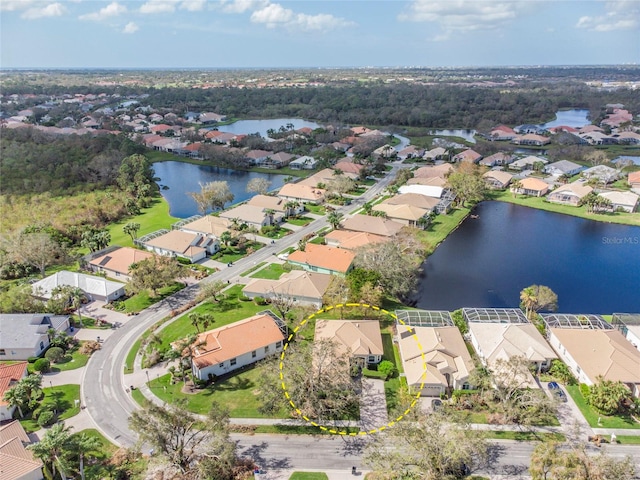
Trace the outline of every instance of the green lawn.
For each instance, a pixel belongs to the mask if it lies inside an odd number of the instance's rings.
[[[89,357],[88,355],[79,353],[79,347],[70,352],[66,354],[62,362],[52,364],[51,371],[53,372],[74,370],[83,367],[87,364]]]
[[[82,317],[82,328],[101,330],[111,329],[111,324],[107,322],[102,322],[98,326],[96,319],[88,317]],[[78,326],[80,325],[80,321],[77,315],[72,315],[73,323]]]
[[[335,435],[335,434],[310,425],[258,425],[254,426],[250,426],[250,431],[254,433],[293,435]],[[339,430],[349,433],[356,433],[360,431],[357,427],[344,427]],[[231,426],[232,431],[237,431],[240,433],[246,433],[247,429],[245,426]]]
[[[125,360],[125,367],[124,374],[133,373],[134,369],[134,364],[136,355],[140,348],[144,335],[143,333],[143,337],[141,337],[135,341],[128,353]]]
[[[315,219],[308,217],[303,217],[294,218],[292,217],[287,219],[287,223],[288,223],[295,226],[305,226],[312,222]]]
[[[236,374],[227,379],[219,381],[195,394],[188,394],[182,393],[183,383],[170,384],[170,374],[151,381],[149,385],[153,393],[162,400],[171,403],[179,400],[185,402],[188,410],[200,414],[207,414],[213,401],[228,407],[232,418],[265,418],[266,416],[258,411],[260,403],[260,393],[257,386],[263,368],[271,368],[275,363],[268,363]],[[288,413],[284,413],[280,418],[288,418]]]
[[[139,405],[144,408],[147,404],[149,401],[144,395],[138,388],[137,388],[132,391],[131,390],[131,395],[134,401]]]
[[[159,289],[155,297],[150,296],[149,291],[145,290],[128,298],[121,303],[124,305],[123,311],[127,313],[136,313],[141,311],[167,297],[172,295],[185,287],[184,283],[176,282],[173,285]]]
[[[254,252],[265,246],[263,243],[257,242],[251,242],[246,244],[246,248],[241,250],[231,247],[224,249],[215,254],[211,258],[219,262],[225,263],[234,262],[240,260],[248,255],[247,250],[250,249]]]
[[[169,211],[169,204],[164,198],[160,197],[153,201],[152,207],[142,209],[141,214],[123,219],[108,226],[108,230],[111,236],[111,245],[128,246],[134,246],[130,236],[124,233],[122,229],[125,224],[130,222],[137,223],[141,225],[140,229],[137,234],[139,237],[160,229],[171,229],[171,225],[180,219],[170,216]]]
[[[562,442],[566,440],[566,437],[560,433],[545,433],[518,431],[485,431],[485,438],[490,439],[526,441],[542,441],[546,442],[551,441]]]
[[[423,231],[419,230],[417,234],[419,239],[423,244],[428,254],[432,254],[435,249],[466,217],[470,213],[470,208],[457,208],[445,215],[437,215],[427,229]]]
[[[328,480],[328,477],[326,473],[318,472],[300,472],[296,471],[298,472],[293,472],[289,479],[290,480]]]
[[[267,262],[262,262],[245,271],[240,274],[240,277],[245,277],[251,273],[254,272],[263,266],[266,265]]]
[[[305,204],[305,210],[318,215],[325,215],[326,213],[326,208],[322,205]]]
[[[318,236],[309,241],[309,243],[321,245],[323,245],[325,244],[325,240],[323,236]]]
[[[285,269],[284,269],[282,264],[273,263],[249,276],[252,278],[269,279],[275,280],[279,279],[282,274],[286,273]]]
[[[57,411],[59,420],[64,420],[77,415],[80,411],[79,401],[80,399],[80,385],[71,384],[52,387],[43,388],[44,397],[39,403],[42,405],[55,405]],[[19,420],[23,427],[28,433],[40,430],[41,427],[29,415],[24,419]],[[78,407],[75,406],[75,400],[78,400]],[[46,385],[47,381],[45,379],[42,384]]]
[[[632,225],[640,225],[640,213],[631,213],[621,212],[601,214],[591,213],[587,213],[586,207],[576,207],[551,203],[547,202],[545,198],[535,197],[518,196],[514,198],[512,193],[505,191],[495,191],[490,194],[490,198],[494,200],[502,201],[553,212],[575,216],[591,220],[613,223]]]
[[[640,423],[634,422],[632,418],[624,416],[608,416],[600,414],[590,406],[587,403],[579,389],[579,385],[564,385],[564,387],[575,402],[583,415],[591,427],[598,428],[631,429],[640,429]],[[600,419],[600,423],[598,423],[598,419]]]
[[[638,436],[616,436],[617,441],[619,444],[628,445],[640,445],[640,435]],[[610,440],[610,436],[604,436],[609,440]]]

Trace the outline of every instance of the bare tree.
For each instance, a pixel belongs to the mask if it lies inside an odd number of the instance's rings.
[[[246,187],[246,191],[250,193],[257,193],[263,195],[267,193],[272,182],[265,178],[261,177],[256,177],[249,180]]]
[[[224,181],[214,181],[212,182],[204,183],[200,182],[199,184],[201,189],[200,192],[189,192],[189,194],[194,200],[198,206],[199,211],[203,214],[209,209],[221,209],[224,207],[225,203],[233,201],[234,195],[230,190],[228,182]]]

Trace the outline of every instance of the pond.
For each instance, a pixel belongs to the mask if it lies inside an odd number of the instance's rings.
[[[267,138],[267,131],[271,129],[278,131],[281,127],[287,127],[287,125],[293,125],[293,129],[296,130],[304,127],[308,127],[314,129],[323,127],[314,122],[296,118],[280,118],[278,119],[248,120],[240,120],[230,124],[217,127],[219,131],[237,134],[249,134],[258,133],[263,137]]]
[[[475,138],[476,130],[466,129],[436,129],[429,131],[429,135],[432,135],[448,137],[457,137],[461,138],[470,143],[476,144]]]
[[[541,125],[543,128],[550,128],[558,126],[567,126],[576,128],[580,128],[590,124],[592,122],[587,118],[589,114],[589,110],[581,109],[571,109],[569,110],[564,110],[556,112],[556,119]]]
[[[424,270],[415,299],[419,308],[453,310],[464,307],[517,307],[519,303],[519,291],[533,284],[547,285],[559,296],[559,312],[609,314],[616,312],[640,312],[640,227],[603,223],[501,202],[482,202],[473,213],[479,218],[467,218],[436,250],[423,265]]]
[[[232,203],[239,203],[252,197],[255,193],[246,193],[246,186],[249,180],[256,178],[266,178],[271,181],[271,189],[279,189],[284,183],[285,175],[250,172],[172,161],[154,163],[155,176],[159,178],[158,183],[161,187],[167,185],[168,189],[161,189],[161,194],[169,203],[171,215],[180,218],[186,218],[200,213],[195,202],[187,193],[200,191],[199,181],[203,183],[214,181],[227,181],[231,190],[235,197]]]

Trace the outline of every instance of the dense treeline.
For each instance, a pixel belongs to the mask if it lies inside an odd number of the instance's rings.
[[[0,174],[3,194],[29,194],[47,192],[66,195],[82,191],[90,191],[115,184],[120,166],[124,158],[135,153],[141,153],[146,149],[123,135],[107,135],[92,137],[87,135],[51,136],[31,128],[23,128],[14,130],[4,129],[0,139]]]

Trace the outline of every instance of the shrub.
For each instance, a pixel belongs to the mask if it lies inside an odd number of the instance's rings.
[[[50,410],[43,410],[38,417],[37,422],[40,427],[45,427],[50,425],[54,423],[55,419],[56,416],[54,411]]]
[[[589,402],[590,404],[590,387],[587,385],[583,383],[582,382],[579,386],[580,392],[588,404]]]
[[[59,362],[63,359],[65,355],[65,351],[62,348],[58,347],[50,347],[45,354],[45,358],[49,360],[54,363],[58,363]]]
[[[396,370],[395,366],[392,362],[387,360],[383,360],[378,366],[378,371],[384,375],[386,380],[387,379],[391,377],[395,374]]]
[[[263,305],[267,305],[268,302],[262,297],[258,296],[253,299],[255,304],[258,305],[262,306]]]
[[[562,382],[569,385],[575,385],[576,380],[566,364],[559,360],[556,359],[552,361],[551,366],[548,373]]]
[[[45,373],[47,373],[50,369],[50,361],[46,358],[40,358],[34,362],[33,367],[36,372]]]
[[[462,310],[458,309],[453,312],[451,316],[453,321],[455,325],[460,331],[463,335],[467,333],[468,333],[468,326],[466,322],[463,317]]]
[[[28,357],[27,362],[30,364],[34,363],[40,358],[38,357]]]
[[[192,263],[192,261],[186,258],[180,257],[176,257],[178,263],[185,265],[191,265]]]
[[[241,295],[237,298],[241,301],[246,302],[251,300],[248,296],[244,295]]]
[[[85,341],[81,346],[78,352],[84,355],[90,355],[101,348],[101,344],[99,342],[95,341]]]

